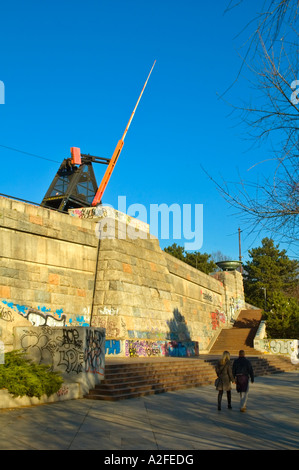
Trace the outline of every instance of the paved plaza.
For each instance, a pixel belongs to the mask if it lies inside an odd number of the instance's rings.
[[[1,450],[104,450],[109,458],[122,450],[177,451],[216,450],[299,450],[299,372],[292,372],[260,377],[251,385],[246,414],[239,411],[239,395],[233,389],[232,410],[227,409],[225,396],[223,402],[222,411],[217,411],[217,393],[214,386],[207,386],[114,402],[82,399],[24,408],[0,410]]]

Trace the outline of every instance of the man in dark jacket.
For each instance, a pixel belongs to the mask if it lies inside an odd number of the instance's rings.
[[[249,376],[252,384],[254,381],[254,375],[252,366],[249,360],[245,358],[245,354],[244,350],[239,350],[239,358],[234,361],[232,371],[235,379],[237,391],[240,393],[240,411],[245,412],[249,389]]]

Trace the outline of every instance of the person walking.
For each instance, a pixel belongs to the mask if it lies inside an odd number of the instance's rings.
[[[231,382],[234,382],[234,379],[230,362],[230,354],[228,351],[224,351],[222,357],[217,364],[215,369],[218,378],[216,380],[216,390],[218,390],[218,410],[221,410],[221,405],[223,393],[226,390],[227,396],[228,409],[232,409],[231,402]]]
[[[255,382],[254,381],[254,374],[253,369],[251,363],[245,356],[244,350],[239,350],[239,358],[234,361],[232,371],[236,384],[236,388],[238,393],[240,393],[240,411],[245,413],[246,409],[249,390],[249,378],[251,379],[251,383]]]

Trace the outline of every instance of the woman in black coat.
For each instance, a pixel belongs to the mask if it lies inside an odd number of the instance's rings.
[[[218,391],[218,410],[221,410],[221,403],[224,390],[227,392],[227,396],[228,408],[232,410],[231,401],[231,383],[234,382],[234,379],[230,362],[230,354],[228,351],[224,351],[222,357],[216,366],[216,373],[219,380],[217,385],[215,386]]]

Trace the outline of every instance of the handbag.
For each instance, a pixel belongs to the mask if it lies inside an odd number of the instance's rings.
[[[216,389],[219,385],[221,380],[219,377],[215,380],[214,386],[215,384]]]
[[[220,377],[219,377],[224,369],[226,365],[226,363],[221,370],[218,377],[216,378],[214,384],[216,388],[220,385],[221,381],[222,381]]]

